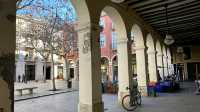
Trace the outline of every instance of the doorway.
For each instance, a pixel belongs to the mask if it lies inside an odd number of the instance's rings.
[[[74,78],[74,68],[70,68],[70,78]]]
[[[51,67],[49,66],[47,67],[46,68],[46,80],[50,80],[51,78]]]
[[[28,80],[26,81],[35,80],[35,65],[25,65],[25,76],[27,79]]]
[[[196,80],[198,74],[198,79],[200,76],[200,63],[189,63],[187,64],[188,74],[188,80],[192,81]]]

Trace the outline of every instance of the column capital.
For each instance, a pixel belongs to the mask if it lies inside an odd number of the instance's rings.
[[[168,56],[164,55],[163,54],[163,58],[168,58]]]
[[[149,51],[147,51],[147,54],[157,54],[157,51],[153,50]]]
[[[109,61],[109,65],[112,65],[112,63],[113,62]]]
[[[79,24],[79,25],[75,27],[76,31],[81,32],[85,32],[89,30],[95,30],[100,32],[102,29],[98,23],[92,22],[94,23],[88,22],[87,23]]]
[[[136,46],[135,48],[136,52],[138,50],[144,50],[145,48],[145,46]]]
[[[157,56],[165,56],[161,53],[157,53]]]
[[[117,40],[117,44],[127,44],[128,40],[127,38],[120,38]]]
[[[79,32],[84,32],[90,30],[90,23],[88,22],[89,23],[77,24],[79,25],[75,27],[75,30]]]

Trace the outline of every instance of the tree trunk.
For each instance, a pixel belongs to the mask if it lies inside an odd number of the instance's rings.
[[[70,84],[72,84],[69,70],[69,63],[67,59],[65,58],[64,57],[65,61],[66,72],[65,70],[66,74],[67,87],[70,88],[71,88],[72,85]]]
[[[52,65],[52,74],[51,72],[52,78],[52,86],[53,86],[52,90],[55,91],[56,91],[55,79],[54,74],[54,64],[53,53],[51,53],[51,57]]]
[[[66,80],[68,81],[70,79],[69,68],[69,64],[67,59],[65,58],[64,57],[65,61],[65,65],[66,71],[65,70],[66,74]]]

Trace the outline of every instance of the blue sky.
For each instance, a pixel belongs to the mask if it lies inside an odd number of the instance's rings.
[[[58,13],[57,13],[60,18],[69,22],[72,22],[77,20],[77,15],[75,10],[70,0],[34,0],[30,7],[31,8],[33,9],[22,9],[17,11],[16,13],[19,15],[23,15],[30,14],[34,17],[38,17],[43,18],[47,17],[51,15],[52,16],[56,16],[56,9]],[[25,2],[22,2],[22,4],[25,3],[26,0],[23,1]],[[43,8],[46,10],[41,9],[41,7]],[[39,5],[40,7],[38,7]]]

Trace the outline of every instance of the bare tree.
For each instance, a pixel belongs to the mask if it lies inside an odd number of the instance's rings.
[[[53,86],[52,90],[56,90],[55,82],[54,71],[54,60],[55,48],[57,48],[57,36],[54,35],[59,31],[57,23],[57,18],[52,18],[52,20],[50,21],[42,21],[40,24],[32,23],[31,24],[29,27],[31,32],[27,34],[25,36],[35,50],[37,52],[43,57],[44,61],[44,71],[43,75],[44,81],[46,78],[46,70],[47,62],[50,56],[51,59],[52,69],[51,75],[52,77],[52,82]]]
[[[68,28],[62,26],[66,23],[67,23],[67,20],[59,15],[60,11],[62,11],[61,9],[66,6],[61,5],[67,0],[55,0],[58,1],[54,4],[49,6],[44,4],[46,3],[42,0],[37,0],[30,8],[29,6],[29,10],[31,10],[33,14],[38,14],[32,18],[36,18],[40,21],[38,25],[34,23],[29,26],[32,32],[26,36],[28,38],[35,50],[37,52],[43,57],[44,61],[44,67],[46,67],[47,59],[48,61],[49,56],[51,57],[52,71],[52,82],[53,86],[52,90],[56,90],[54,72],[54,64],[55,66],[54,58],[54,54],[59,55],[64,57],[66,63],[66,67],[67,67],[66,71],[68,75],[66,80],[69,80],[69,69],[68,71],[69,66],[66,55],[70,50],[71,48],[71,44],[64,44],[67,43],[72,43],[70,42],[65,42],[67,41],[71,41],[72,38],[68,38],[68,40],[64,39],[64,32],[68,32],[68,34],[70,34],[74,31],[70,30],[71,28],[68,24]],[[45,68],[44,71],[44,79],[45,81],[46,70]]]
[[[50,52],[50,48],[48,42],[48,40],[46,38],[47,34],[46,30],[43,30],[47,28],[45,24],[40,21],[31,20],[31,22],[28,27],[28,32],[25,32],[23,38],[24,36],[26,40],[29,45],[31,45],[36,52],[39,53],[40,56],[42,56],[44,62],[42,63],[44,64],[43,69],[43,80],[45,83],[46,79],[46,71],[47,63],[49,58]]]
[[[31,6],[34,1],[35,0],[16,0],[16,10],[19,10],[25,8],[29,6]]]
[[[71,78],[70,75],[69,67],[69,63],[67,55],[76,50],[78,49],[75,46],[74,48],[74,44],[77,44],[74,41],[76,36],[76,32],[74,26],[76,25],[72,23],[65,23],[63,26],[62,32],[61,30],[58,36],[57,34],[58,38],[56,42],[58,46],[53,48],[55,48],[55,54],[62,56],[65,61],[66,75],[66,80],[68,83],[69,84]]]

